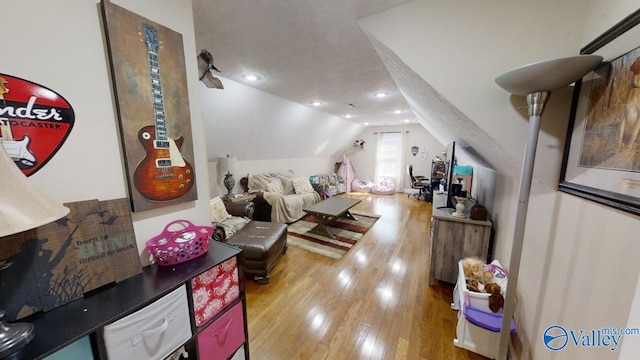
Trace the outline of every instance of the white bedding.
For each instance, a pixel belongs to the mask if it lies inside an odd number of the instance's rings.
[[[249,192],[262,192],[265,200],[272,206],[271,215],[271,222],[277,222],[288,223],[296,221],[306,214],[302,209],[306,206],[314,204],[322,201],[319,195],[316,191],[302,194],[296,194],[292,184],[292,179],[297,176],[291,171],[286,172],[281,172],[261,174],[249,175],[248,182]],[[274,181],[282,181],[282,193],[268,191],[269,184]]]

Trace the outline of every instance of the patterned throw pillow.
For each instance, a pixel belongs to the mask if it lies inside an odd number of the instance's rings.
[[[220,197],[216,197],[210,200],[210,218],[211,222],[220,222],[230,217],[231,216],[227,211],[222,200]]]
[[[293,178],[292,181],[294,189],[296,194],[302,194],[315,192],[308,178],[304,177],[299,177],[297,178]]]
[[[271,181],[267,186],[267,191],[270,192],[281,193],[283,192],[283,188],[282,183],[279,179],[278,179]]]
[[[243,227],[251,221],[251,219],[244,217],[237,216],[233,216],[220,223],[224,229],[226,238],[227,239],[234,235],[237,231]]]

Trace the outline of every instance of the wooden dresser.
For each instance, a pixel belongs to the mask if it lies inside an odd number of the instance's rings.
[[[487,261],[492,224],[490,221],[478,221],[467,218],[458,218],[451,215],[455,210],[446,208],[438,209],[446,204],[446,195],[441,193],[434,193],[431,231],[429,284],[432,285],[435,279],[452,283],[456,283],[458,272],[458,261],[466,257],[477,257],[483,261]],[[465,213],[469,214],[469,205]]]

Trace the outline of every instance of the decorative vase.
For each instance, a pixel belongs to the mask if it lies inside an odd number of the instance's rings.
[[[453,216],[460,218],[466,218],[466,214],[465,213],[464,214],[466,197],[462,197],[456,196],[454,197],[457,202],[456,207],[455,205],[456,211],[452,213],[452,217]]]
[[[228,173],[227,173],[224,178],[223,182],[228,191],[227,196],[232,195],[232,191],[235,185],[235,181],[232,174]]]

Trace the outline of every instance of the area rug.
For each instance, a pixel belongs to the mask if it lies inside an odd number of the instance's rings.
[[[336,238],[333,239],[320,235],[307,232],[317,225],[315,217],[309,214],[288,226],[288,233],[287,244],[308,251],[336,259],[340,259],[349,249],[353,247],[374,224],[380,217],[380,215],[355,211],[350,212],[359,220],[355,221],[347,218],[342,218],[332,221],[325,225]]]

